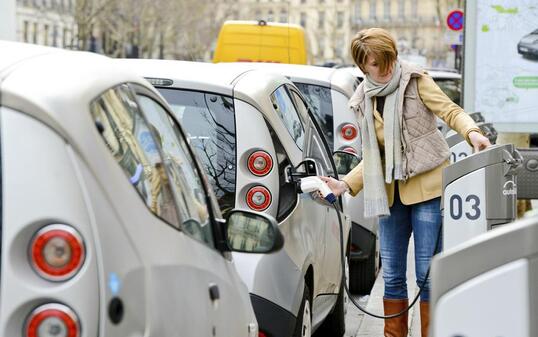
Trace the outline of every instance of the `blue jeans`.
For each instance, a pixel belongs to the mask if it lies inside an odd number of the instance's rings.
[[[391,216],[379,218],[381,253],[381,258],[383,270],[384,287],[384,297],[388,299],[408,299],[406,274],[407,266],[407,255],[410,237],[413,232],[415,251],[415,262],[417,285],[421,285],[426,276],[434,250],[442,223],[440,207],[440,197],[412,205],[403,205],[400,200],[398,191],[396,188],[394,204],[390,209]],[[421,294],[421,301],[429,301],[430,291],[430,283],[428,279]],[[437,253],[441,250],[442,238],[439,238]]]

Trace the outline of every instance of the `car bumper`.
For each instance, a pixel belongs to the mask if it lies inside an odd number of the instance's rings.
[[[285,337],[292,336],[295,328],[297,318],[291,313],[283,308],[268,300],[254,294],[250,294],[251,301],[258,323],[260,331],[264,333],[268,337]]]
[[[518,53],[523,55],[527,55],[538,56],[538,48],[537,48],[534,46],[522,45],[518,45]]]
[[[356,260],[364,260],[368,259],[372,251],[372,247],[376,242],[376,235],[365,228],[358,224],[353,222],[352,225],[351,243],[351,247],[349,257],[351,261]]]

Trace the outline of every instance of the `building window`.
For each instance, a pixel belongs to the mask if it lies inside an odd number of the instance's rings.
[[[58,45],[58,28],[55,24],[53,27],[52,38],[52,46],[57,47]]]
[[[301,4],[305,4],[306,2],[306,0],[301,0]]]
[[[306,14],[305,12],[301,12],[300,15],[300,25],[304,28],[306,28],[307,19],[306,18]]]
[[[268,22],[273,22],[274,20],[274,12],[271,10],[269,10],[268,15]]]
[[[320,29],[324,28],[325,22],[325,12],[321,12],[321,10],[318,14],[318,28],[320,28]]]
[[[35,44],[37,44],[37,41],[38,37],[37,39],[38,29],[38,23],[36,22],[34,22],[33,27],[33,35],[32,42]]]
[[[43,44],[47,46],[49,45],[49,25],[45,24],[44,27],[44,37]]]
[[[359,23],[361,19],[361,15],[362,11],[361,10],[362,2],[360,1],[356,1],[355,4],[354,9],[355,23]]]
[[[64,49],[67,45],[68,41],[68,30],[67,28],[63,28],[62,39],[62,46]]]
[[[400,18],[404,18],[405,14],[405,0],[399,0],[398,3],[398,15]]]
[[[280,12],[280,17],[279,21],[282,23],[284,23],[288,21],[288,18],[286,10],[282,9]]]
[[[342,28],[344,23],[344,12],[340,11],[338,11],[337,14],[337,28]]]
[[[29,22],[27,21],[23,21],[23,40],[24,42],[28,42],[28,36]]]
[[[325,42],[324,38],[320,38],[318,41],[318,45],[319,49],[318,55],[321,57],[323,57],[325,53]]]
[[[391,16],[391,0],[384,0],[384,19],[389,20],[390,20]]]
[[[377,11],[376,4],[376,0],[370,0],[369,6],[370,12],[370,18],[371,20],[375,20],[377,19],[376,12]]]
[[[417,18],[418,11],[417,10],[417,0],[412,0],[411,3],[411,15],[415,18]]]

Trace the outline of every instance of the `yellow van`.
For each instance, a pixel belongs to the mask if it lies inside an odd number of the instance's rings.
[[[220,31],[214,55],[213,62],[265,62],[276,63],[307,64],[307,48],[304,29],[300,26],[294,24],[274,23],[262,21],[226,21],[223,25]]]

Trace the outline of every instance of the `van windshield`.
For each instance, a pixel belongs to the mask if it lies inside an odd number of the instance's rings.
[[[308,102],[314,114],[316,121],[320,127],[323,135],[327,142],[330,149],[334,149],[333,126],[333,108],[332,104],[331,91],[329,88],[311,84],[299,83],[294,83]]]
[[[201,92],[166,88],[157,88],[172,108],[174,116],[180,123],[184,129],[190,142],[202,164],[216,195],[220,207],[224,216],[235,206],[236,160],[236,137],[233,98],[221,95]]]

